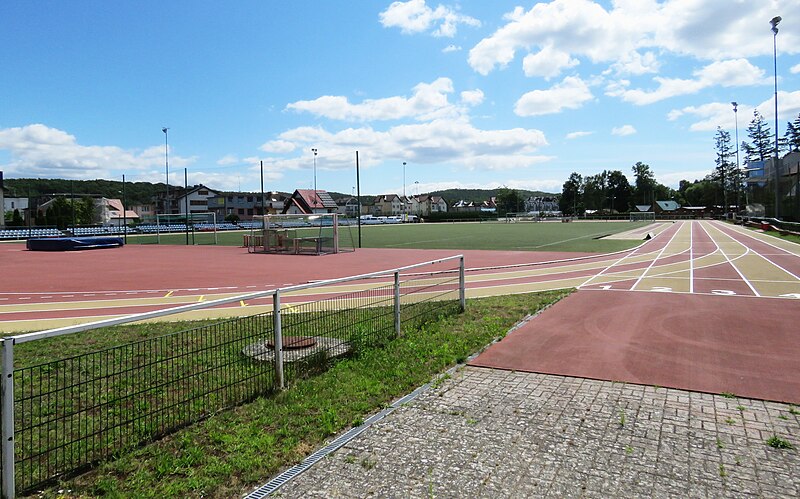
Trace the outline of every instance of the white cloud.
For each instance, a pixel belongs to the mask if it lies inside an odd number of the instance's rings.
[[[625,125],[619,127],[615,127],[611,130],[612,135],[621,136],[626,136],[631,135],[637,133],[636,129],[631,125]]]
[[[794,74],[800,73],[800,64],[798,64],[791,67],[790,70],[791,73]]]
[[[451,44],[451,45],[446,46],[442,51],[444,53],[448,53],[452,52],[461,51],[463,47]]]
[[[726,58],[771,55],[772,46],[764,41],[770,37],[768,21],[777,11],[787,19],[800,19],[800,2],[780,0],[757,2],[750,0],[662,0],[615,0],[608,9],[595,0],[553,0],[549,2],[538,2],[528,10],[518,7],[504,18],[508,22],[470,49],[468,61],[474,70],[485,75],[497,68],[505,67],[514,60],[518,52],[536,54],[546,47],[556,47],[573,58],[587,58],[594,63],[610,63],[619,74],[643,74],[656,72],[660,66],[655,54],[671,54],[712,61]],[[797,53],[800,46],[800,30],[782,29],[779,38],[782,53]]]
[[[695,79],[687,79],[655,77],[654,79],[659,85],[657,89],[650,91],[638,89],[627,89],[628,81],[624,80],[610,83],[606,90],[606,95],[618,97],[625,101],[638,105],[648,105],[669,98],[681,95],[693,94],[705,88],[716,86],[730,87],[769,84],[769,79],[765,77],[765,71],[753,65],[747,59],[738,59],[715,62],[693,72]]]
[[[152,181],[163,181],[163,176],[159,178],[157,173],[164,164],[164,146],[153,146],[140,151],[123,149],[116,146],[80,145],[75,137],[64,131],[41,124],[32,124],[21,127],[0,129],[0,150],[8,151],[10,162],[4,165],[0,165],[5,172],[16,176],[73,179],[84,178],[112,178],[114,170],[133,174],[132,179],[136,176],[149,175]],[[182,168],[194,162],[196,158],[186,158],[170,153],[170,165],[177,169]]]
[[[587,131],[577,131],[575,132],[571,132],[566,135],[566,140],[567,138],[569,140],[591,135],[595,132]]]
[[[480,21],[469,16],[459,14],[454,8],[439,5],[434,9],[427,6],[425,0],[410,0],[405,2],[399,1],[394,2],[384,11],[379,14],[381,24],[386,28],[395,27],[400,28],[403,33],[411,34],[431,31],[432,36],[452,38],[456,34],[458,24],[464,24],[470,26],[477,27],[481,25]]]
[[[428,120],[444,116],[454,116],[460,111],[448,102],[448,95],[454,91],[452,82],[449,78],[441,77],[430,83],[420,83],[414,87],[414,94],[409,98],[396,96],[379,99],[368,99],[359,104],[350,103],[346,96],[323,96],[311,101],[298,101],[287,105],[286,109],[305,112],[331,119],[349,121],[362,121],[391,120],[407,118],[413,118],[421,120]]]
[[[475,89],[461,92],[461,102],[469,106],[475,106],[481,104],[484,100],[484,93],[479,89]]]
[[[240,162],[239,158],[234,155],[227,155],[217,160],[217,162],[216,163],[221,166],[228,166],[234,164],[236,164]]]
[[[266,152],[283,154],[291,152],[295,149],[295,145],[289,141],[280,140],[276,140],[265,143],[259,148]]]
[[[551,46],[546,46],[537,53],[527,55],[523,60],[523,71],[526,76],[540,76],[549,79],[559,75],[563,69],[575,67],[579,64],[578,60],[571,57],[569,53],[555,49]]]
[[[714,132],[718,126],[728,130],[735,130],[736,116],[730,103],[713,102],[698,106],[690,106],[670,111],[667,116],[669,120],[675,121],[685,116],[690,116],[700,120],[689,125],[689,131],[702,132]],[[740,140],[745,136],[741,134],[752,119],[755,108],[774,126],[774,98],[769,98],[754,106],[739,102],[738,108],[738,116],[740,135]],[[779,120],[792,120],[800,114],[800,91],[789,92],[779,91],[778,96],[779,104]]]
[[[438,119],[426,123],[397,125],[385,131],[379,131],[370,127],[350,128],[336,132],[329,132],[319,127],[304,127],[288,130],[280,134],[278,140],[292,142],[298,151],[308,151],[311,146],[319,149],[317,168],[334,169],[352,169],[354,160],[353,150],[360,151],[362,162],[375,163],[390,160],[406,161],[417,164],[429,164],[457,162],[470,168],[491,170],[526,167],[551,159],[533,154],[548,143],[540,130],[519,128],[500,130],[484,130],[476,128],[465,118],[453,119]],[[308,168],[311,164],[310,159],[296,158],[282,159],[274,157],[269,164],[265,163],[265,168]]]
[[[557,113],[565,109],[578,109],[586,102],[593,99],[593,95],[584,81],[577,77],[566,77],[562,82],[546,90],[534,90],[525,94],[516,102],[514,112],[518,115],[523,117]]]

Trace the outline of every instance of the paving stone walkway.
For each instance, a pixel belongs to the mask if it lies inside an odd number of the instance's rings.
[[[799,497],[800,489],[800,409],[783,404],[654,387],[559,376],[466,367],[379,422],[353,440],[279,489],[275,497],[758,497]],[[776,449],[765,443],[775,435],[794,445],[796,449]]]

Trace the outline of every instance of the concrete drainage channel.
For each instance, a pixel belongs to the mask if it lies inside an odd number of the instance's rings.
[[[459,364],[449,369],[444,373],[436,377],[434,381],[425,384],[394,402],[388,407],[366,419],[362,425],[351,429],[312,454],[299,464],[288,469],[276,476],[268,482],[246,495],[244,499],[262,499],[277,491],[280,487],[305,471],[322,459],[345,445],[374,424],[387,416],[402,406],[412,401],[428,390],[439,380],[450,376],[499,340],[496,340],[468,358],[465,364]],[[545,308],[532,315],[528,315],[510,329],[507,334],[511,334],[537,316],[549,307]]]

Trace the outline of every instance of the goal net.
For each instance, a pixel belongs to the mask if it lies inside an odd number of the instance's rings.
[[[655,221],[655,212],[630,212],[630,221]]]
[[[261,227],[254,227],[246,238],[246,245],[250,253],[296,254],[321,255],[356,251],[350,225],[341,223],[336,213],[306,215],[296,214],[254,216],[254,221],[261,220]]]
[[[192,212],[194,213],[166,214],[155,214],[155,223],[145,228],[148,232],[155,233],[157,242],[161,244],[164,237],[164,242],[177,242],[181,235],[188,237],[190,244],[218,244],[216,214],[212,212]]]

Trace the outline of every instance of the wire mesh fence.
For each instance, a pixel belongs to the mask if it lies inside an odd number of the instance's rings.
[[[80,473],[96,464],[224,410],[282,388],[294,380],[320,373],[341,357],[357,355],[361,349],[377,347],[394,338],[403,329],[464,309],[463,257],[420,264],[430,267],[423,272],[403,274],[401,269],[258,293],[272,300],[272,312],[224,320],[173,333],[149,337],[56,359],[14,366],[14,345],[71,333],[99,332],[88,326],[3,338],[2,431],[2,489],[4,497],[13,497],[17,491],[29,492],[60,478]],[[148,313],[117,320],[115,324],[145,319]],[[209,302],[210,307],[239,297]],[[316,287],[310,300],[306,289]],[[110,326],[106,320],[97,325]]]

